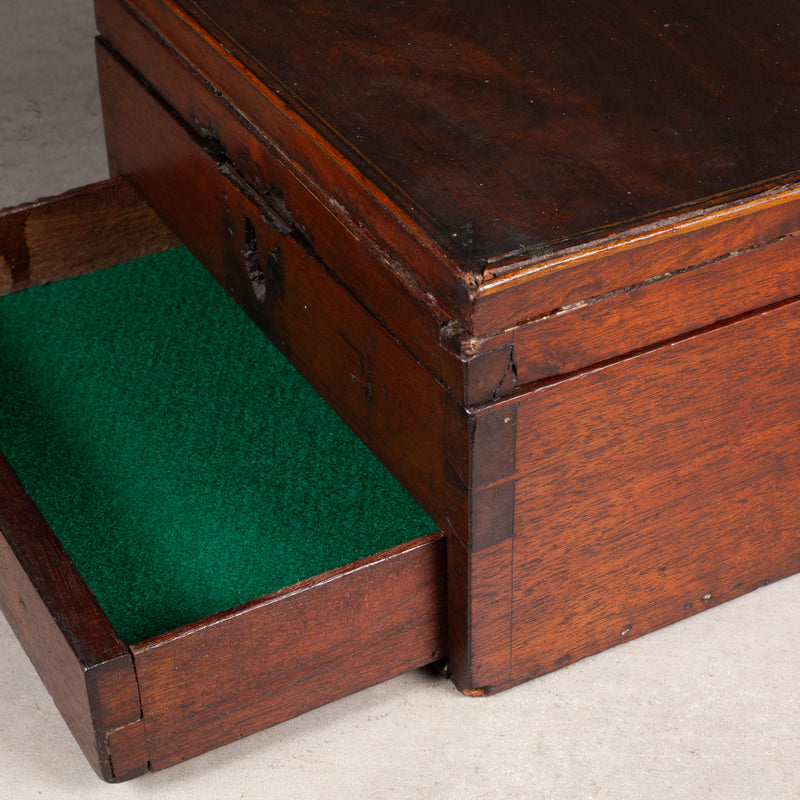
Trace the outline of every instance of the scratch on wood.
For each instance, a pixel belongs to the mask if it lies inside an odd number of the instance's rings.
[[[499,380],[492,394],[492,398],[496,399],[502,394],[504,394],[516,387],[517,383],[518,368],[515,360],[513,344],[509,350],[509,356],[506,368]]]
[[[374,341],[369,342],[365,347],[359,347],[355,345],[345,337],[343,336],[344,341],[354,352],[359,360],[357,372],[351,372],[351,380],[359,385],[363,388],[366,407],[370,408],[375,396],[375,389],[373,373],[374,369],[372,354],[375,349],[376,345]],[[383,394],[386,395],[385,389]]]
[[[10,220],[0,221],[0,256],[9,271],[11,287],[18,288],[30,282],[30,253],[27,240],[27,226],[28,214],[22,216],[14,216]]]

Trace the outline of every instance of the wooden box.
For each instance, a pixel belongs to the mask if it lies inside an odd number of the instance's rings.
[[[800,339],[800,189],[795,142],[800,134],[800,53],[795,40],[796,7],[786,0],[750,3],[560,4],[533,12],[527,3],[406,3],[385,8],[365,3],[223,3],[218,0],[97,0],[99,73],[112,172],[124,176],[430,514],[446,535],[449,671],[462,692],[481,695],[514,685],[800,570],[798,374],[792,360]]]

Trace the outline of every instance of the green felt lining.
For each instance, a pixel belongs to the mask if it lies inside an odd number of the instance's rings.
[[[435,530],[432,521],[185,250],[180,249],[125,265],[0,298],[0,445],[123,639],[131,644]]]

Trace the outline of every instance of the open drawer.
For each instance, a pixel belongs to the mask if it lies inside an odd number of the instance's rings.
[[[8,459],[0,458],[0,605],[94,769],[106,780],[122,780],[170,765],[446,655],[445,541],[432,522],[279,356],[264,356],[269,344],[204,271],[181,250],[139,262],[0,298],[4,384],[1,440]],[[112,395],[122,399],[122,408],[107,405],[105,420],[97,411]],[[233,345],[220,340],[227,328],[235,329]],[[161,400],[155,394],[158,382],[169,385]],[[310,414],[307,421],[290,421],[293,413]],[[233,390],[230,375],[244,379]]]

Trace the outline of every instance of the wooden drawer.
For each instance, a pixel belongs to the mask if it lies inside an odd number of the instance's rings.
[[[121,581],[139,582],[147,596],[159,590],[147,583],[150,564],[140,562],[132,572],[103,579],[92,573],[91,589],[66,551],[78,552],[84,564],[88,554],[75,544],[85,532],[74,532],[65,549],[4,457],[0,464],[0,605],[94,769],[107,780],[124,780],[150,769],[159,769],[441,657],[446,654],[445,540],[423,516],[388,549],[384,546],[275,590],[259,593],[196,619],[187,619],[185,607],[175,618],[181,623],[172,629],[158,629],[159,620],[141,627],[106,598],[105,610],[96,597],[113,593]],[[38,477],[39,465],[23,461],[25,431],[3,432],[19,471]],[[301,502],[325,516],[330,497],[315,496],[313,486],[300,485]],[[46,470],[35,493],[51,508],[62,503]],[[65,284],[55,284],[0,299],[6,311],[36,291],[56,296]],[[91,468],[102,477],[118,471],[119,448]],[[108,549],[121,549],[123,523],[108,516]],[[53,449],[59,448],[68,417],[47,421]],[[299,550],[325,549],[311,537],[287,531],[284,539],[295,539]],[[5,368],[26,350],[7,340],[3,345]],[[370,506],[376,499],[365,487],[350,493],[350,502]],[[60,530],[80,521],[82,512],[66,510],[54,526]],[[96,281],[101,272],[70,281],[72,302],[82,282]],[[98,508],[126,508],[124,501],[107,497],[98,501]],[[232,534],[220,529],[221,552],[236,546]],[[28,338],[36,349],[37,321],[31,318]],[[72,474],[56,479],[67,493],[74,482]],[[236,573],[224,582],[239,598]],[[137,283],[127,294],[133,306],[140,297]],[[62,299],[55,314],[68,316],[69,303]],[[289,412],[272,401],[268,413],[281,415]],[[244,504],[245,486],[240,498],[233,492],[232,507]],[[253,551],[252,561],[267,560],[270,554]],[[8,415],[15,391],[4,402],[3,413]],[[321,539],[336,536],[333,521]],[[146,283],[153,270],[143,269],[139,278]],[[132,531],[149,541],[152,530]],[[289,502],[291,490],[282,488],[278,494]],[[80,288],[81,302],[95,296]],[[81,350],[80,359],[91,360],[91,351]],[[184,460],[172,468],[189,471]],[[30,396],[31,406],[40,407],[38,397]],[[389,492],[400,490],[388,477]],[[123,622],[111,623],[107,610]],[[71,336],[65,321],[62,340]],[[184,558],[198,559],[197,548]],[[164,502],[162,496],[153,495],[153,504]],[[87,441],[97,428],[87,427]],[[181,570],[173,569],[177,587]],[[154,541],[151,548],[168,550]],[[258,342],[267,342],[254,330]],[[143,607],[152,611],[147,597]]]

